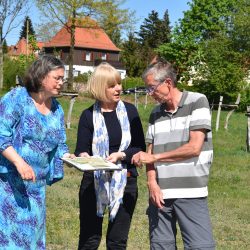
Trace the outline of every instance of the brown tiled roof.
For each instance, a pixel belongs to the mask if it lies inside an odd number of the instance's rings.
[[[37,45],[40,50],[42,50],[42,49],[44,46],[45,42],[37,41]]]
[[[11,56],[18,56],[24,54],[22,55],[26,55],[28,51],[28,54],[31,54],[33,52],[31,47],[30,45],[28,50],[27,52],[26,45],[26,39],[24,37],[18,41],[16,45],[12,45],[9,47],[8,54]],[[43,42],[37,42],[37,45],[40,50],[41,50],[44,44]]]
[[[75,47],[94,49],[98,49],[114,51],[119,51],[121,50],[117,47],[115,45],[110,39],[103,29],[99,28],[100,27],[93,28],[93,26],[90,28],[83,27],[81,26],[77,26],[75,30]],[[44,47],[69,47],[70,45],[70,34],[67,30],[66,26],[65,26],[47,43],[45,43]]]
[[[11,45],[9,50],[8,54],[12,56],[17,56],[23,54],[27,55],[25,54],[27,53],[26,48],[26,40],[27,39],[23,38],[21,40],[20,39],[16,45]]]

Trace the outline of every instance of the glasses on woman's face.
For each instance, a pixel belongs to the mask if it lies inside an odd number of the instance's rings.
[[[58,77],[54,76],[53,75],[53,79],[57,82],[63,81],[61,82],[63,83],[67,80],[62,76],[56,76]]]
[[[151,87],[146,87],[146,90],[147,94],[152,94],[156,91],[159,86],[165,82],[165,80],[160,82],[159,82],[155,85],[149,86]]]

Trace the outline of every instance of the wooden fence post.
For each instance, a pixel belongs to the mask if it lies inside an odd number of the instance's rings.
[[[247,137],[246,141],[247,145],[247,151],[250,152],[250,106],[247,106],[247,111],[246,116],[248,117],[247,120]]]
[[[70,100],[70,104],[67,116],[66,128],[69,129],[70,129],[71,120],[71,116],[73,108],[74,102],[75,104],[76,96],[72,96]]]
[[[234,105],[229,105],[227,106],[231,106],[232,110],[230,111],[229,112],[227,115],[225,122],[224,128],[227,129],[228,127],[228,125],[229,119],[232,114],[235,110],[237,107],[238,109],[239,102],[240,104],[240,99],[241,95],[239,93],[236,101]]]
[[[76,98],[78,95],[78,93],[74,92],[63,92],[63,91],[56,97],[66,96],[70,97],[70,102],[68,111],[67,115],[66,128],[69,129],[70,129],[71,122],[71,118],[74,102],[75,104]]]
[[[216,131],[218,131],[219,127],[220,114],[221,110],[222,103],[223,99],[223,96],[220,96],[220,99],[218,109],[216,123]]]

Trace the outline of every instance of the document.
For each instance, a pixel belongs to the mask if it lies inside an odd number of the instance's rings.
[[[93,157],[84,157],[66,158],[62,158],[63,161],[70,166],[72,166],[82,171],[106,170],[108,171],[117,170],[121,170],[122,168],[100,157],[95,157],[91,156]]]

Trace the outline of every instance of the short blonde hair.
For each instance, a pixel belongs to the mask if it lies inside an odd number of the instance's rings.
[[[87,89],[91,96],[95,99],[101,101],[106,101],[108,100],[106,94],[106,89],[112,85],[121,84],[121,77],[119,72],[113,67],[108,63],[101,63],[96,67],[94,71],[91,75],[88,81],[88,85]]]

